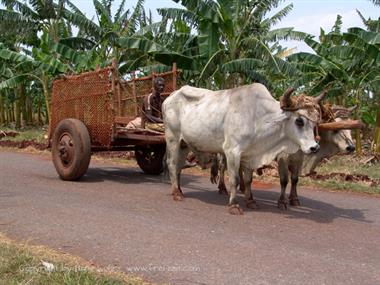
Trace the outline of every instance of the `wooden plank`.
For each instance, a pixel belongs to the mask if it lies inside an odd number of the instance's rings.
[[[116,116],[114,119],[114,123],[119,124],[127,125],[128,123],[134,119],[134,117],[129,117],[125,116],[121,117],[122,116]]]
[[[118,139],[122,139],[135,140],[148,143],[150,142],[161,143],[165,143],[165,136],[163,135],[154,135],[140,134],[136,134],[125,132],[121,133],[118,133],[116,137]]]

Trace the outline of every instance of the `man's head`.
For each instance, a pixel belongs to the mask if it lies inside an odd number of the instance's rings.
[[[164,91],[165,83],[164,79],[161,77],[156,77],[154,80],[154,91],[159,94],[163,92]]]

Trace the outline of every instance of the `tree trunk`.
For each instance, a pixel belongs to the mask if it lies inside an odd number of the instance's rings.
[[[6,123],[7,125],[11,123],[12,119],[11,121],[11,106],[13,105],[9,104],[6,104]]]
[[[33,98],[30,97],[32,96],[26,96],[26,124],[29,125],[33,125]]]
[[[25,85],[23,84],[21,84],[18,89],[18,93],[19,97],[18,103],[22,120],[20,118],[20,125],[23,124],[24,126],[27,120],[26,107],[26,100]]]
[[[377,107],[376,122],[374,138],[375,148],[375,153],[380,154],[380,94],[378,94],[378,104],[377,102],[378,109]]]
[[[38,103],[37,112],[38,124],[42,125],[43,124],[42,117],[42,113],[40,112],[42,112],[41,108],[42,104],[41,96],[38,96]]]
[[[361,131],[357,129],[356,129],[354,133],[355,141],[355,146],[356,152],[358,155],[362,155],[362,148],[361,135]],[[353,117],[357,120],[359,116],[359,112],[361,105],[360,106],[361,100],[361,91],[359,88],[356,93],[356,103],[357,107],[355,111],[355,116]]]
[[[3,95],[0,95],[0,123],[1,125],[5,125],[6,124],[5,111],[6,110],[4,104],[4,100]]]
[[[16,129],[22,128],[21,127],[21,102],[22,104],[21,100],[17,100],[15,103],[15,125]]]
[[[14,102],[10,103],[9,110],[9,124],[13,124],[15,122],[14,107],[14,103],[12,103]]]
[[[43,81],[43,87],[45,102],[46,105],[47,121],[49,124],[50,126],[51,119],[50,102],[49,84],[49,79],[47,75],[43,75],[42,79]]]

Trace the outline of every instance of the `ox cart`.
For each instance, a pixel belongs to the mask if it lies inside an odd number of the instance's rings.
[[[126,80],[120,78],[117,72],[116,63],[112,66],[94,71],[68,76],[54,80],[52,88],[52,115],[49,133],[49,142],[51,147],[53,163],[61,179],[66,180],[76,180],[83,176],[88,168],[92,152],[100,151],[125,150],[134,150],[136,159],[139,166],[145,173],[157,175],[162,172],[162,160],[165,153],[165,139],[163,133],[145,129],[144,126],[135,128],[126,128],[129,122],[141,115],[142,99],[152,91],[154,78],[158,76],[165,78],[165,89],[161,96],[167,96],[177,88],[177,72],[175,63],[171,71],[158,74],[153,73],[149,76],[139,77],[133,72],[127,76]]]

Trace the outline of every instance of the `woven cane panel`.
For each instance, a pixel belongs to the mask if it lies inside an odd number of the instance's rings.
[[[85,124],[89,131],[91,140],[93,146],[109,146],[111,141],[114,112],[112,106],[112,95],[111,90],[112,86],[111,77],[111,70],[107,68],[99,71],[89,72],[74,76],[69,76],[64,79],[55,80],[53,83],[52,106],[52,132],[60,121],[67,118],[73,118],[81,120]]]
[[[149,76],[140,78],[136,78],[132,80],[122,82],[122,100],[123,104],[122,108],[123,110],[121,115],[130,117],[141,116],[141,109],[143,102],[144,97],[148,95],[152,92],[154,84],[153,83],[155,77],[159,76],[165,79],[165,88],[162,96],[166,97],[176,89],[175,86],[176,83],[173,80],[174,72],[167,72],[167,73]],[[135,89],[135,95],[133,94]]]

